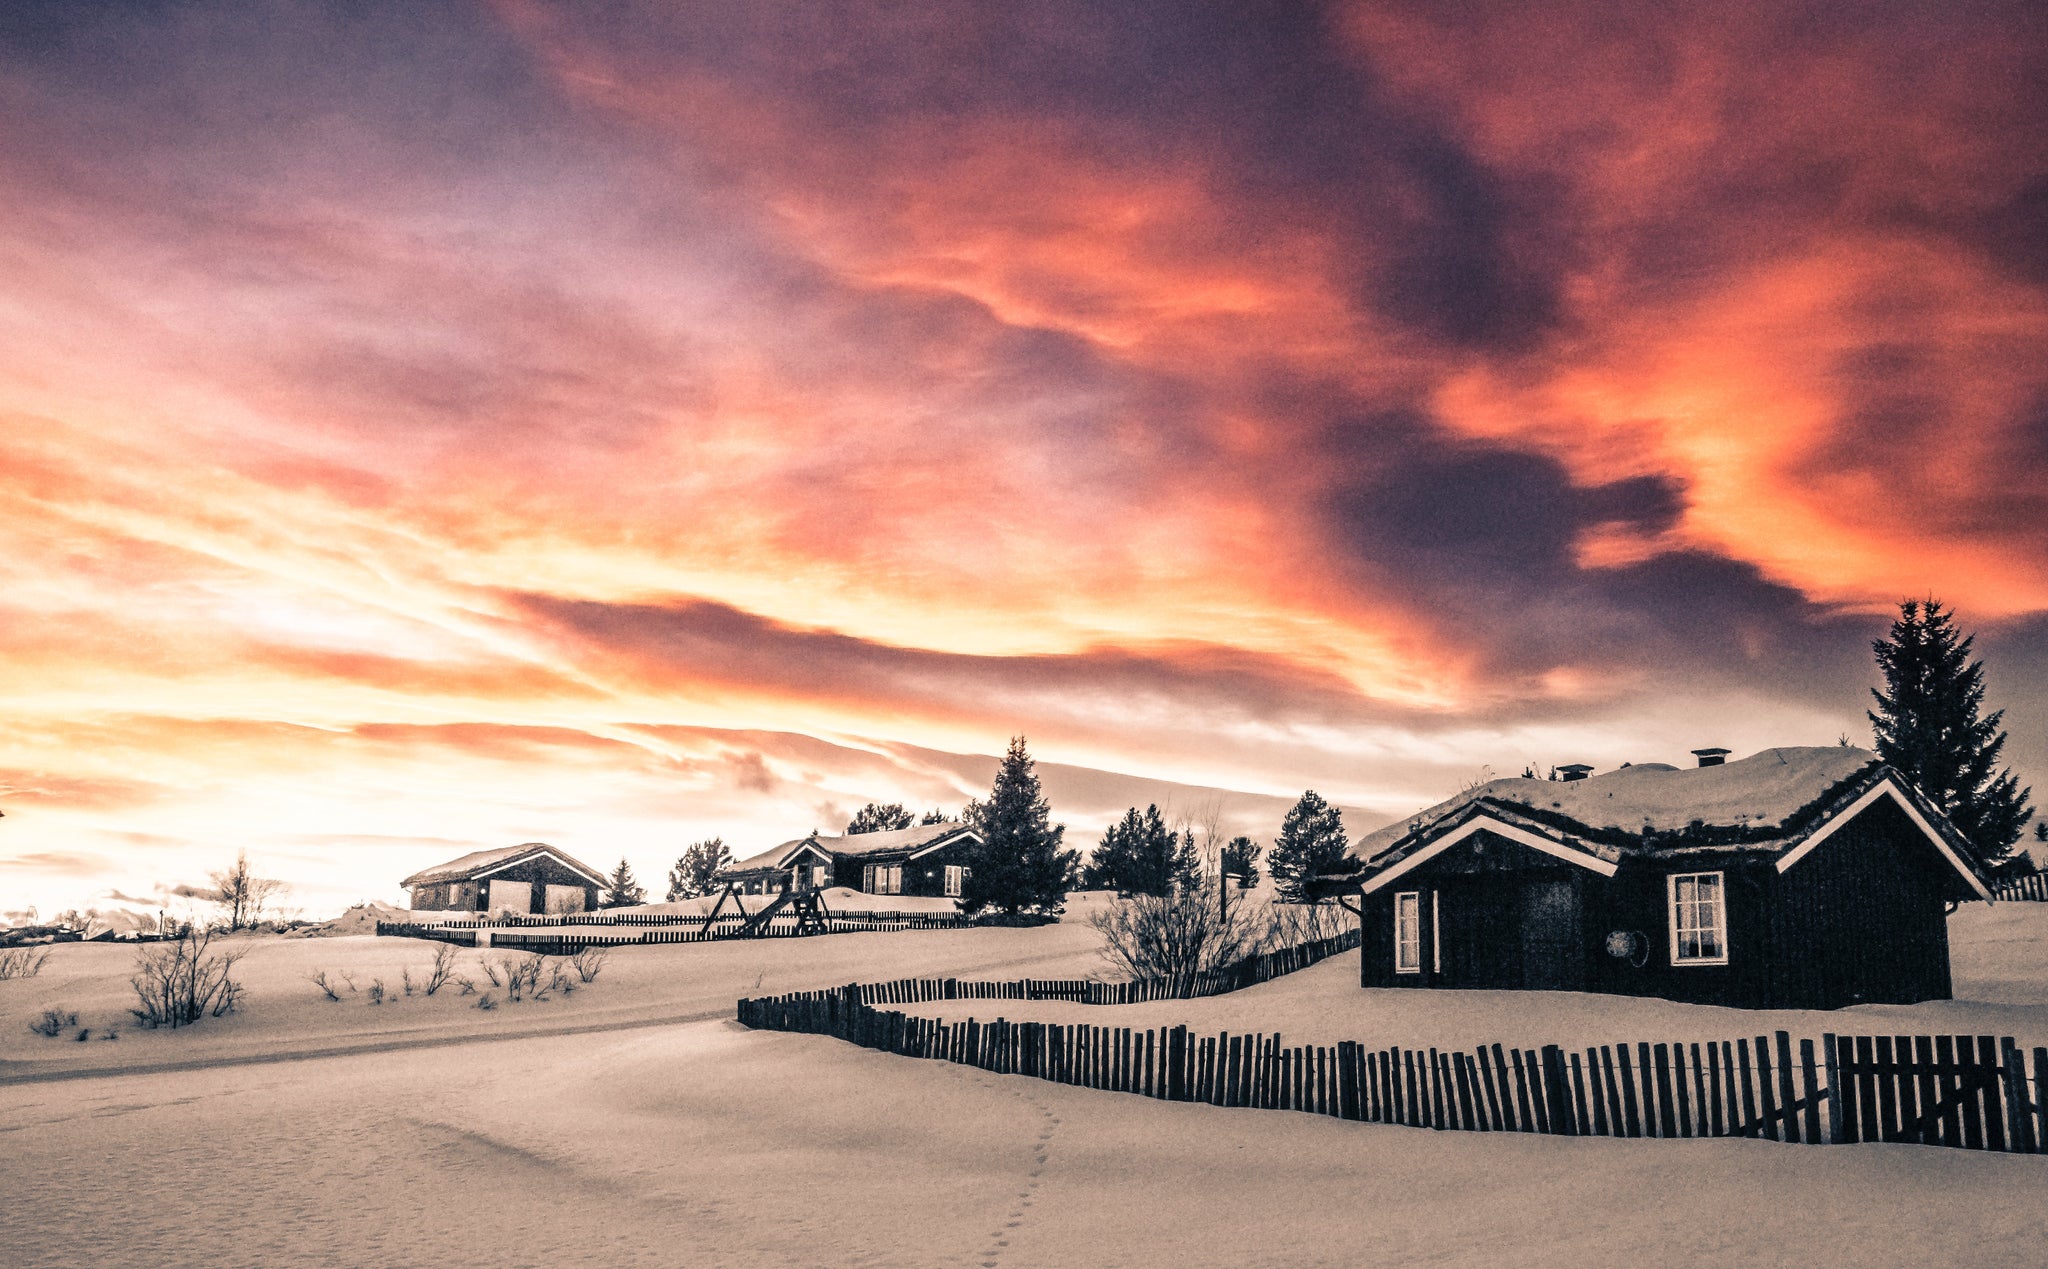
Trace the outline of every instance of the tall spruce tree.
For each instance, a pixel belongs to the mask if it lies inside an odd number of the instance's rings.
[[[1317,875],[1338,871],[1343,867],[1348,841],[1339,810],[1309,789],[1284,817],[1282,827],[1269,852],[1268,865],[1279,899],[1290,902],[1309,902],[1308,886]]]
[[[989,909],[1008,916],[1031,912],[1055,916],[1063,910],[1065,894],[1078,866],[1079,851],[1060,850],[1065,826],[1049,823],[1049,806],[1043,795],[1023,736],[1014,737],[997,771],[988,800],[969,804],[969,820],[984,840],[974,852],[959,904],[969,916]]]
[[[628,861],[624,857],[608,879],[606,889],[600,894],[599,905],[603,908],[610,908],[637,905],[645,900],[645,890],[637,884]]]
[[[1931,599],[1903,601],[1887,636],[1871,645],[1886,685],[1872,691],[1879,708],[1869,712],[1878,757],[1913,781],[1971,843],[1983,864],[1994,865],[2008,858],[2028,819],[2030,790],[2020,786],[2011,772],[1996,766],[2007,736],[1999,727],[2004,710],[1979,717],[1984,698],[1982,664],[1970,658],[1975,635],[1961,636],[1953,625],[1952,614]]]

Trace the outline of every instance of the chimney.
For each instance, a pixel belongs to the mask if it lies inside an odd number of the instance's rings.
[[[1716,748],[1710,747],[1692,750],[1691,753],[1696,757],[1698,766],[1702,768],[1723,765],[1730,751],[1724,748]]]
[[[1561,764],[1557,769],[1562,781],[1569,782],[1585,779],[1593,771],[1593,767],[1587,764]]]

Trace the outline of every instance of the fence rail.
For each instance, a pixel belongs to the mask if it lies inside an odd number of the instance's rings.
[[[1587,1047],[1370,1048],[1357,1042],[1289,1046],[1279,1034],[1194,1035],[1186,1025],[1152,1029],[913,1016],[884,1006],[944,1000],[1063,1000],[1106,1005],[1220,993],[1278,976],[1359,945],[1357,930],[1250,959],[1217,974],[1177,984],[1162,979],[1116,984],[1079,980],[978,981],[909,979],[738,1001],[738,1021],[752,1028],[826,1035],[881,1051],[1168,1100],[1307,1112],[1350,1120],[1446,1130],[1640,1138],[1747,1137],[1812,1144],[1886,1141],[2023,1153],[2048,1153],[2048,1048],[2021,1049],[2011,1037],[1825,1035],[1795,1040],[1789,1033],[1709,1042],[1637,1042]]]

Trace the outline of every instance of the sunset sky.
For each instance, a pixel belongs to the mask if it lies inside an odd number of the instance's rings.
[[[0,911],[154,902],[246,851],[310,915],[397,893],[400,876],[473,848],[545,839],[600,867],[627,855],[651,887],[688,842],[720,833],[740,856],[844,819],[869,798],[954,808],[983,789],[1008,736],[1025,733],[1076,845],[1135,800],[1207,805],[1263,841],[1306,786],[1343,805],[1355,832],[1526,763],[1686,761],[1689,748],[1868,742],[1869,645],[1903,596],[1939,595],[1974,630],[2021,778],[2048,794],[2048,9],[2011,3],[1502,3],[538,3],[8,4],[0,31]]]

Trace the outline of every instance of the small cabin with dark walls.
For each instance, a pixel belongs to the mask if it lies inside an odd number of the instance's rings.
[[[1865,750],[1839,747],[1772,749],[1733,763],[1709,749],[1692,770],[1652,763],[1570,780],[1497,779],[1360,839],[1352,872],[1321,879],[1323,892],[1359,896],[1362,930],[1363,986],[1573,990],[1644,996],[1748,1008],[1832,1008],[1867,1002],[1905,1003],[1951,997],[1946,913],[1957,902],[1991,897],[1971,846],[1909,781]]]
[[[602,874],[548,844],[535,842],[473,853],[409,876],[400,884],[411,893],[411,908],[422,911],[507,912],[515,914],[565,914],[596,910],[600,888],[608,883]]]
[[[735,885],[742,894],[776,893],[784,889],[817,889],[838,886],[873,894],[958,897],[971,866],[971,855],[983,841],[975,830],[957,821],[901,829],[830,837],[810,836],[792,841],[732,865],[719,878]]]

